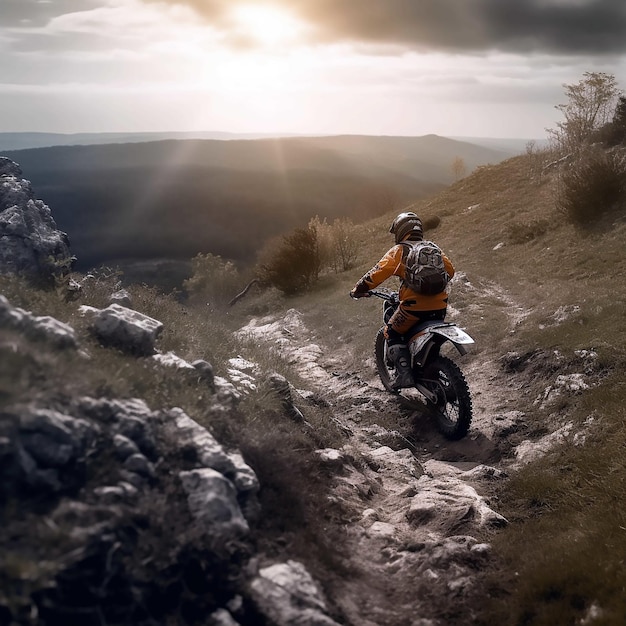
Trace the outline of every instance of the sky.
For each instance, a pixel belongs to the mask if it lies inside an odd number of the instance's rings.
[[[104,132],[215,131],[239,133],[356,134],[418,136],[432,133],[445,136],[542,139],[562,119],[556,105],[565,103],[564,85],[578,83],[586,72],[603,72],[614,75],[620,87],[626,89],[626,2],[622,0],[0,0],[0,132]]]

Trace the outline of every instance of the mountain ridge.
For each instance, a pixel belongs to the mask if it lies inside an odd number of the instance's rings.
[[[141,143],[46,147],[4,152],[7,157],[19,163],[37,194],[46,198],[61,229],[68,233],[81,270],[100,264],[114,264],[123,259],[142,261],[159,257],[159,252],[186,263],[197,253],[211,253],[240,262],[251,263],[267,240],[304,226],[316,214],[322,219],[349,218],[357,222],[410,203],[445,187],[455,178],[450,166],[456,158],[467,170],[508,157],[507,153],[431,135],[418,138],[345,135],[321,137],[298,137],[246,140],[165,140]]]

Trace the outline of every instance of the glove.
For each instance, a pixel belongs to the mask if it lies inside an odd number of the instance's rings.
[[[350,292],[350,296],[354,299],[356,299],[364,297],[370,297],[370,294],[367,292],[361,292],[355,290],[357,289],[352,289]]]

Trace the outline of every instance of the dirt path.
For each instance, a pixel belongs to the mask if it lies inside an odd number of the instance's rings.
[[[295,364],[323,394],[335,416],[352,434],[347,445],[335,453],[342,459],[332,494],[351,510],[356,521],[347,530],[351,566],[359,575],[335,580],[331,599],[345,615],[346,623],[355,626],[418,626],[471,623],[463,597],[472,586],[472,574],[489,556],[490,546],[480,538],[507,521],[491,508],[483,495],[489,482],[505,477],[506,427],[514,420],[516,391],[508,385],[494,356],[483,350],[460,361],[472,392],[474,416],[471,430],[463,441],[451,442],[439,435],[424,409],[403,403],[398,397],[385,392],[376,375],[373,362],[366,362],[360,372],[346,372],[343,364],[351,361],[337,351],[320,346],[298,312],[291,309],[283,318],[254,319],[241,331],[278,347],[285,358]],[[512,328],[523,318],[523,308],[515,305],[501,288],[494,287],[485,297],[501,299],[510,311]]]

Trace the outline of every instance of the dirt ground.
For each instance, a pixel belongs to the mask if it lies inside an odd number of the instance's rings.
[[[352,511],[351,519],[356,520],[347,530],[352,578],[339,578],[326,588],[330,603],[339,608],[345,623],[356,626],[418,626],[472,623],[464,598],[472,586],[474,573],[486,564],[490,557],[489,535],[508,522],[488,503],[494,482],[505,478],[516,457],[507,436],[517,430],[523,414],[515,409],[520,393],[502,370],[498,354],[485,349],[458,359],[471,390],[474,418],[468,435],[460,441],[449,441],[439,434],[422,403],[409,402],[385,391],[376,374],[373,359],[366,360],[359,372],[346,371],[344,363],[353,361],[339,349],[319,345],[315,333],[308,329],[298,311],[291,310],[284,317],[255,319],[242,330],[279,348],[282,355],[298,367],[323,395],[334,415],[352,435],[340,451],[325,451],[338,468],[331,495]],[[495,287],[484,298],[499,298],[508,312],[512,329],[523,320],[524,312],[502,289]],[[306,397],[294,392],[294,401],[306,404]],[[453,313],[448,321],[456,321]]]

